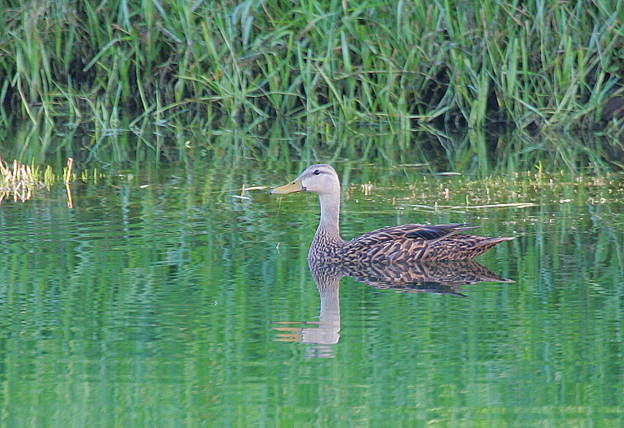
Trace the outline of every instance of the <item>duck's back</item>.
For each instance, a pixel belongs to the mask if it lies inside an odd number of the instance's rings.
[[[498,243],[512,238],[503,237],[489,238],[458,233],[463,230],[472,229],[463,224],[427,225],[410,224],[406,225],[384,227],[364,234],[344,243],[341,253],[343,261],[355,262],[390,263],[452,260],[464,260],[471,259],[483,253]]]

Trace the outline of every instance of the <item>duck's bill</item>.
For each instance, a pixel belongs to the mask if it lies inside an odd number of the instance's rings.
[[[302,185],[301,180],[298,178],[292,182],[283,186],[270,190],[270,194],[285,194],[303,191],[307,190]]]

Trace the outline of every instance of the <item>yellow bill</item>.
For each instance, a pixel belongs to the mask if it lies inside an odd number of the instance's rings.
[[[270,190],[270,194],[285,194],[303,191],[307,190],[302,186],[301,179],[297,177],[297,179],[290,183],[280,187]]]

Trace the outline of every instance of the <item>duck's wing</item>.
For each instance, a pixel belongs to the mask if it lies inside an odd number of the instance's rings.
[[[409,224],[405,225],[384,227],[364,234],[346,242],[342,250],[342,256],[345,261],[383,262],[420,261],[433,259],[432,249],[441,244],[448,241],[460,231],[473,228],[463,224],[425,225]],[[457,235],[462,237],[471,235]]]

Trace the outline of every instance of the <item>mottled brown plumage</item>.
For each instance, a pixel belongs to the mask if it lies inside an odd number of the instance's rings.
[[[400,263],[451,260],[468,260],[480,255],[500,242],[513,239],[513,237],[495,237],[491,238],[459,233],[472,228],[465,224],[421,225],[414,224],[386,227],[369,232],[348,241],[341,240],[339,229],[340,186],[337,174],[331,166],[323,164],[309,166],[299,177],[289,184],[272,190],[271,194],[284,194],[302,191],[309,191],[318,194],[321,207],[321,218],[307,257],[311,260],[319,260],[337,262]]]

